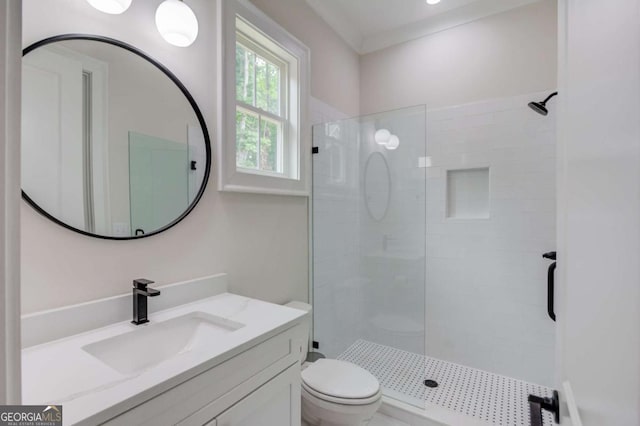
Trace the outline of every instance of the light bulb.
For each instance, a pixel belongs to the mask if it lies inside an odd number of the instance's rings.
[[[386,145],[389,140],[391,136],[391,134],[389,130],[385,129],[380,129],[375,132],[374,138],[377,144],[382,145]]]
[[[441,0],[426,0],[426,3],[430,5],[435,5],[439,3],[440,3]]]
[[[400,143],[398,136],[392,134],[389,140],[386,145],[385,145],[388,150],[393,150],[397,149]]]
[[[110,14],[120,14],[126,11],[130,7],[132,0],[86,0],[89,4],[98,10]]]
[[[155,18],[158,30],[163,38],[170,44],[180,47],[186,47],[192,44],[198,36],[198,21],[192,9],[182,1],[178,0],[166,0],[158,6]]]

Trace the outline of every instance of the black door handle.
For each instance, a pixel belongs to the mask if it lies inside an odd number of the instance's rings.
[[[554,310],[554,302],[555,286],[554,277],[555,279],[556,261],[555,263],[557,253],[555,252],[551,252],[543,254],[543,258],[553,260],[555,261],[550,265],[548,269],[547,284],[547,311],[550,318],[554,321],[556,321],[556,316]]]
[[[143,229],[138,228],[138,229],[135,230],[135,236],[144,235],[145,235],[145,233]]]

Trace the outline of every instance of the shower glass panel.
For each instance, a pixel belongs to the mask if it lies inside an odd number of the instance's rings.
[[[319,152],[313,155],[313,277],[314,341],[319,352],[330,358],[344,359],[358,364],[377,376],[383,386],[385,395],[420,407],[424,407],[424,399],[402,383],[416,383],[406,377],[410,370],[422,375],[421,365],[425,352],[426,171],[430,161],[426,154],[426,108],[421,106],[317,125],[313,128],[313,141]],[[395,364],[381,363],[391,355],[398,358]]]

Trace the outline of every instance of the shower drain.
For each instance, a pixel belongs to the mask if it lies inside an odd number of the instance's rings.
[[[424,385],[430,388],[434,388],[438,387],[438,382],[434,380],[430,379],[426,379],[428,380],[424,380]]]

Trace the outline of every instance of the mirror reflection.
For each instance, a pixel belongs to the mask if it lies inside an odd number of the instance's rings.
[[[388,210],[391,193],[391,180],[389,167],[386,158],[379,152],[372,152],[368,158],[365,166],[364,177],[364,189],[365,205],[368,213],[371,218],[377,221],[381,221],[386,215]]]
[[[208,174],[208,139],[191,104],[178,85],[153,63],[138,55],[119,46],[96,40],[63,40],[40,46],[26,54],[23,59],[22,188],[27,200],[42,213],[61,224],[87,234],[109,238],[128,238],[152,234],[173,224],[184,216],[198,199]]]

